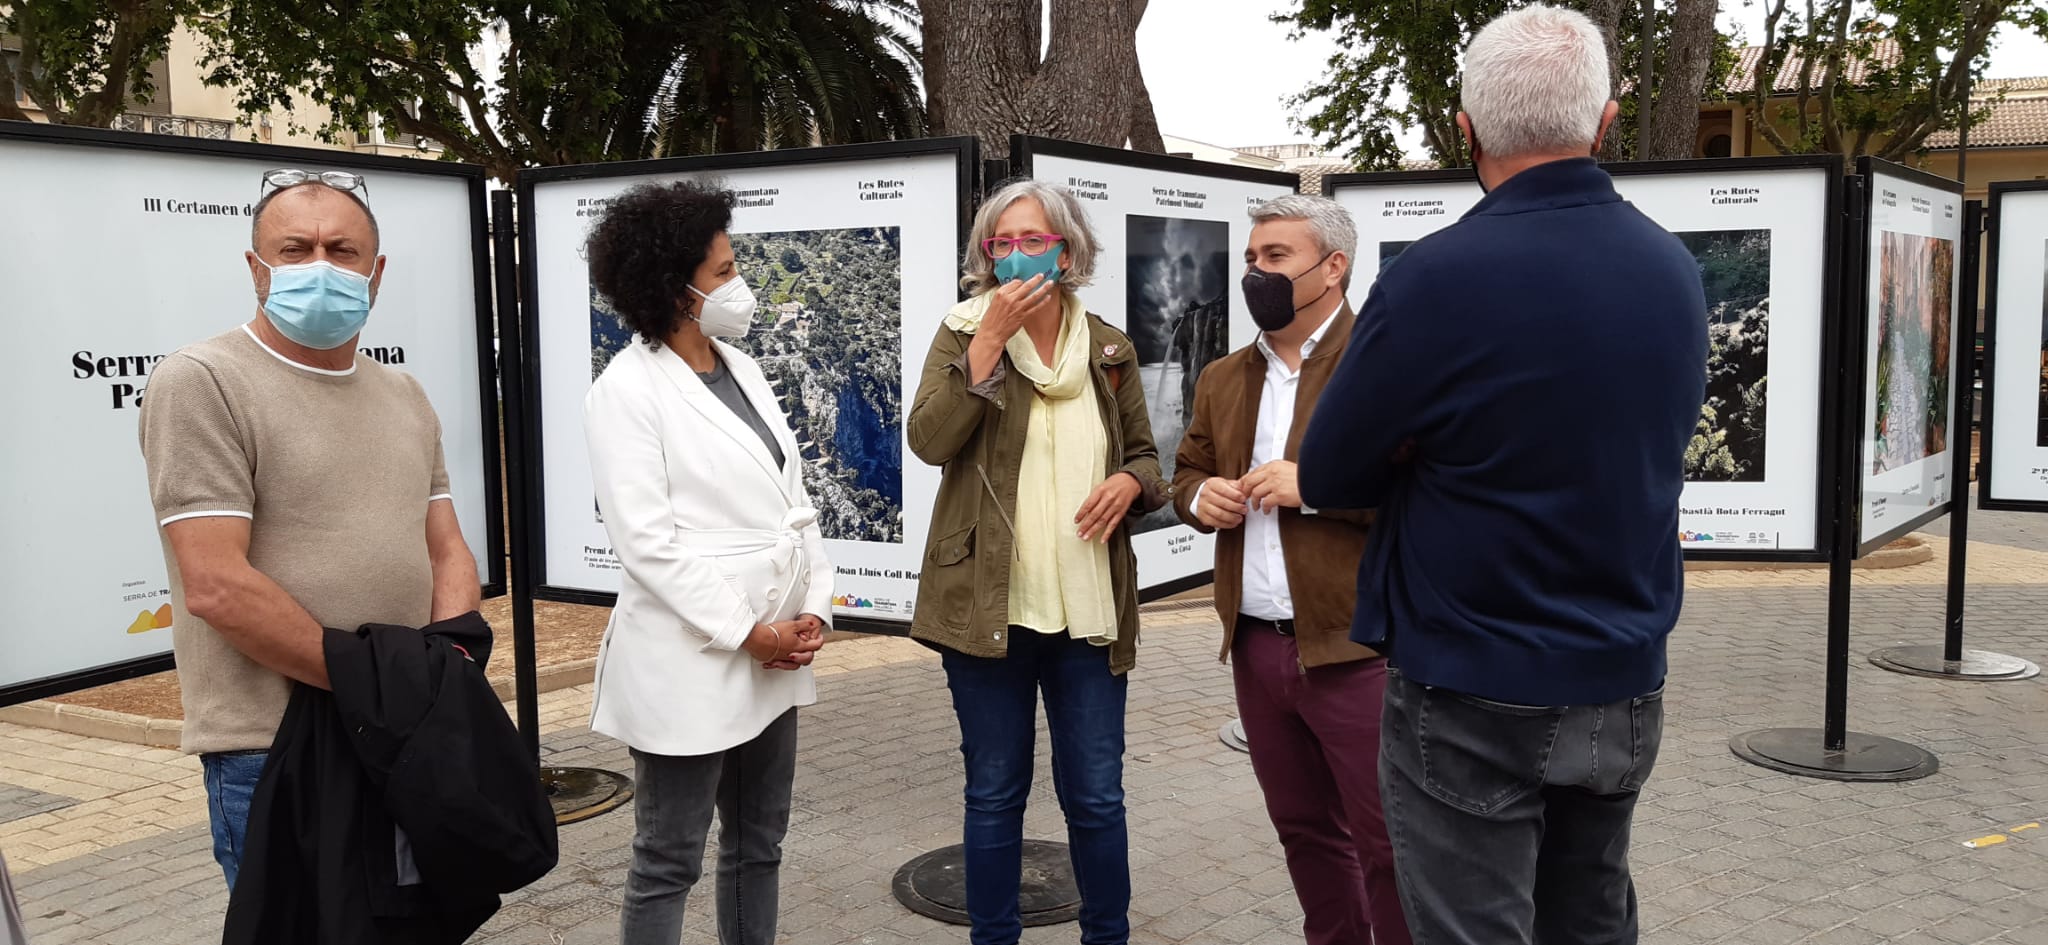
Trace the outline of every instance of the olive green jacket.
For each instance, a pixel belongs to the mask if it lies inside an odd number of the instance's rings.
[[[966,351],[973,335],[942,325],[929,351],[907,425],[908,447],[922,460],[943,470],[931,518],[911,631],[913,638],[972,656],[994,658],[1007,655],[1010,572],[1014,551],[1009,522],[1013,519],[1028,416],[1035,397],[1031,383],[1003,356],[991,377],[970,389]],[[1136,516],[1164,506],[1170,499],[1170,486],[1163,479],[1130,338],[1091,314],[1089,319],[1092,380],[1109,446],[1107,468],[1136,477],[1142,491],[1127,516]],[[1123,674],[1133,667],[1138,633],[1136,567],[1127,517],[1110,538],[1109,557],[1119,626],[1110,657],[1112,673]]]

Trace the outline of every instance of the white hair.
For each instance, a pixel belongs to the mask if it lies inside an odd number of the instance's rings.
[[[1094,268],[1098,242],[1080,203],[1067,188],[1033,179],[1019,179],[1004,185],[982,203],[973,221],[963,259],[961,289],[972,295],[978,295],[1000,284],[994,273],[994,263],[982,249],[983,241],[995,235],[998,219],[1017,201],[1027,199],[1036,201],[1043,211],[1049,228],[1064,239],[1054,251],[1066,251],[1069,265],[1062,273],[1057,284],[1065,289],[1079,288],[1090,283]]]
[[[1605,39],[1593,21],[1582,13],[1539,3],[1502,15],[1481,29],[1464,53],[1461,101],[1484,153],[1497,158],[1588,151],[1599,135],[1599,125],[1610,96],[1609,67]]]
[[[1249,216],[1256,224],[1276,220],[1300,220],[1306,223],[1317,244],[1319,254],[1326,256],[1333,253],[1342,253],[1347,261],[1342,283],[1348,289],[1352,267],[1355,262],[1358,237],[1352,217],[1340,204],[1326,197],[1303,194],[1290,194],[1262,202],[1249,210]]]

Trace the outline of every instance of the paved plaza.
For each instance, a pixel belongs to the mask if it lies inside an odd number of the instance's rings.
[[[1634,856],[1647,944],[1849,945],[1896,942],[2048,945],[2048,682],[1954,683],[1883,673],[1864,658],[1878,646],[1939,641],[1947,545],[1938,537],[1932,562],[1857,575],[1850,728],[1912,741],[1938,753],[1941,772],[1911,784],[1845,784],[1798,779],[1749,766],[1728,753],[1729,736],[1762,727],[1819,725],[1825,604],[1824,571],[1710,571],[1691,574],[1684,619],[1673,637],[1664,753],[1639,810]],[[861,637],[828,647],[820,661],[821,703],[804,714],[794,820],[786,847],[782,941],[801,944],[965,942],[965,931],[908,913],[889,894],[893,872],[913,856],[956,841],[961,778],[950,704],[936,655],[903,639]],[[0,846],[14,867],[35,945],[216,942],[226,896],[211,854],[197,762],[174,752],[0,723]],[[1213,659],[1219,630],[1209,610],[1150,608],[1130,694],[1128,767],[1136,943],[1298,943],[1300,915],[1246,757],[1220,743],[1216,731],[1233,717],[1228,670]],[[629,808],[563,828],[561,866],[513,898],[476,939],[498,945],[613,943],[632,822]],[[1973,520],[1969,645],[2042,661],[2048,651],[2048,520],[1980,513]],[[580,686],[543,697],[544,750],[548,764],[631,770],[625,748],[584,728],[590,691]],[[1042,743],[1029,834],[1058,840],[1061,829]],[[688,943],[712,942],[708,888],[693,900]],[[1026,931],[1027,943],[1074,942],[1078,929],[1071,924]]]

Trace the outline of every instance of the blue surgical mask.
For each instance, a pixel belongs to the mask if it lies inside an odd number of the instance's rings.
[[[1019,250],[1013,250],[1009,255],[995,261],[994,272],[998,279],[1004,282],[1026,281],[1036,275],[1044,274],[1048,283],[1057,282],[1061,273],[1058,267],[1059,250],[1056,246],[1037,256],[1030,256]]]
[[[370,277],[322,261],[278,267],[263,263],[271,272],[270,287],[262,308],[278,331],[292,342],[317,350],[330,350],[342,346],[359,333],[367,322],[371,305]]]

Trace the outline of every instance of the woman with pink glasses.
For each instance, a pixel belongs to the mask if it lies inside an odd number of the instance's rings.
[[[912,636],[940,649],[960,728],[966,772],[964,831],[967,902],[973,945],[1015,945],[1021,932],[1019,897],[1023,817],[1033,778],[1037,694],[1044,692],[1057,797],[1067,820],[1084,945],[1120,945],[1128,940],[1130,887],[1122,769],[1127,673],[1134,664],[1137,633],[1136,565],[1126,520],[1168,502],[1129,337],[1085,311],[1074,292],[1093,272],[1097,242],[1076,199],[1062,187],[1021,180],[1002,188],[980,207],[965,254],[962,285],[973,297],[949,311],[928,355],[908,424],[908,445],[923,461],[943,467],[921,574]]]

